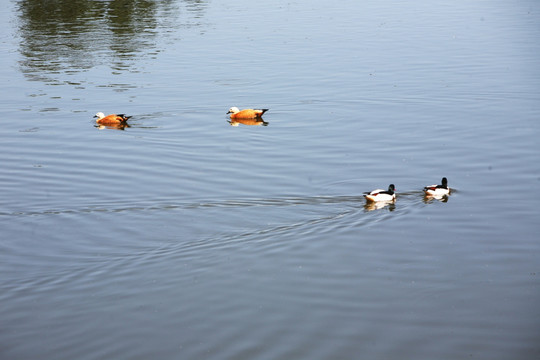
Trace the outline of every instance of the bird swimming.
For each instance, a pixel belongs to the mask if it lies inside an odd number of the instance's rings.
[[[378,189],[374,190],[370,192],[365,192],[363,196],[367,199],[366,200],[375,202],[380,201],[394,201],[396,197],[395,190],[395,186],[394,184],[390,184],[388,188],[388,190]]]
[[[110,114],[106,116],[105,116],[103,112],[99,112],[93,117],[97,118],[96,123],[100,125],[110,126],[114,126],[118,125],[125,124],[130,117],[131,119],[131,116],[127,116],[124,114]]]
[[[231,114],[230,117],[232,120],[239,119],[248,119],[261,118],[264,113],[270,109],[247,109],[239,110],[239,108],[235,107],[231,107],[227,113],[227,114]]]
[[[423,188],[426,195],[433,196],[440,196],[447,195],[450,193],[450,189],[448,186],[448,181],[446,177],[443,177],[440,185],[429,185]]]

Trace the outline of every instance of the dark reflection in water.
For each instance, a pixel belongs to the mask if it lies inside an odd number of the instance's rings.
[[[430,203],[434,201],[444,202],[444,203],[448,202],[449,198],[449,195],[424,195],[424,197],[423,199],[425,203]]]
[[[110,125],[95,125],[96,128],[100,130],[106,129],[117,130],[123,130],[130,127],[130,125],[126,123],[122,123],[124,124]]]
[[[364,209],[367,211],[372,211],[381,209],[386,208],[390,211],[394,211],[396,207],[395,202],[396,201],[378,202],[373,202],[369,201],[364,205]]]
[[[53,84],[81,85],[82,79],[69,79],[58,74],[73,76],[97,66],[104,65],[109,66],[115,75],[128,71],[137,73],[136,61],[141,55],[154,56],[160,51],[157,44],[157,34],[167,33],[164,29],[186,26],[201,25],[200,20],[206,7],[206,1],[186,0],[180,3],[176,1],[124,0],[100,1],[78,0],[52,0],[47,1],[27,0],[18,2],[20,46],[20,52],[23,56],[21,63],[21,71],[28,79]],[[197,19],[189,24],[180,19],[182,3],[185,7],[190,18]]]
[[[268,126],[269,123],[260,119],[237,119],[229,121],[228,121],[231,126],[239,126],[239,124],[241,124],[251,126]]]

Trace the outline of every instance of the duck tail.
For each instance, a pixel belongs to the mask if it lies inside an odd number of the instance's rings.
[[[121,117],[122,119],[122,121],[126,122],[126,121],[132,117],[133,116],[127,116],[124,114],[118,114],[117,116]]]

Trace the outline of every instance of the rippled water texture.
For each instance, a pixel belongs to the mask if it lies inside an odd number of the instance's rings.
[[[540,4],[536,1],[427,1],[407,2],[353,1],[171,1],[5,0],[0,15],[5,30],[0,33],[1,106],[0,153],[0,359],[540,359],[540,270],[539,219],[540,151]],[[269,108],[263,120],[230,123],[226,113],[231,106]],[[366,204],[363,192],[396,184],[397,200],[390,204]],[[98,112],[132,115],[126,127],[97,127],[92,116]],[[453,192],[444,199],[424,198],[422,187],[440,182],[445,175]]]

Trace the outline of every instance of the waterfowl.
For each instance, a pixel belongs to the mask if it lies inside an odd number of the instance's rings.
[[[130,117],[131,119],[131,116],[127,116],[124,114],[112,114],[105,116],[103,112],[99,112],[93,117],[97,118],[96,123],[100,125],[110,126],[114,126],[122,124],[125,124]]]
[[[394,184],[390,184],[388,188],[388,190],[377,189],[370,192],[368,192],[364,193],[364,198],[365,196],[366,200],[375,202],[380,201],[394,201],[396,197]]]
[[[448,195],[450,191],[450,189],[448,186],[448,181],[446,177],[443,177],[440,185],[431,185],[424,187],[424,191],[426,195],[433,196],[439,196]]]
[[[236,107],[231,107],[227,113],[227,114],[231,114],[230,117],[232,120],[239,119],[248,119],[261,118],[264,113],[270,109],[246,109],[240,110]]]

